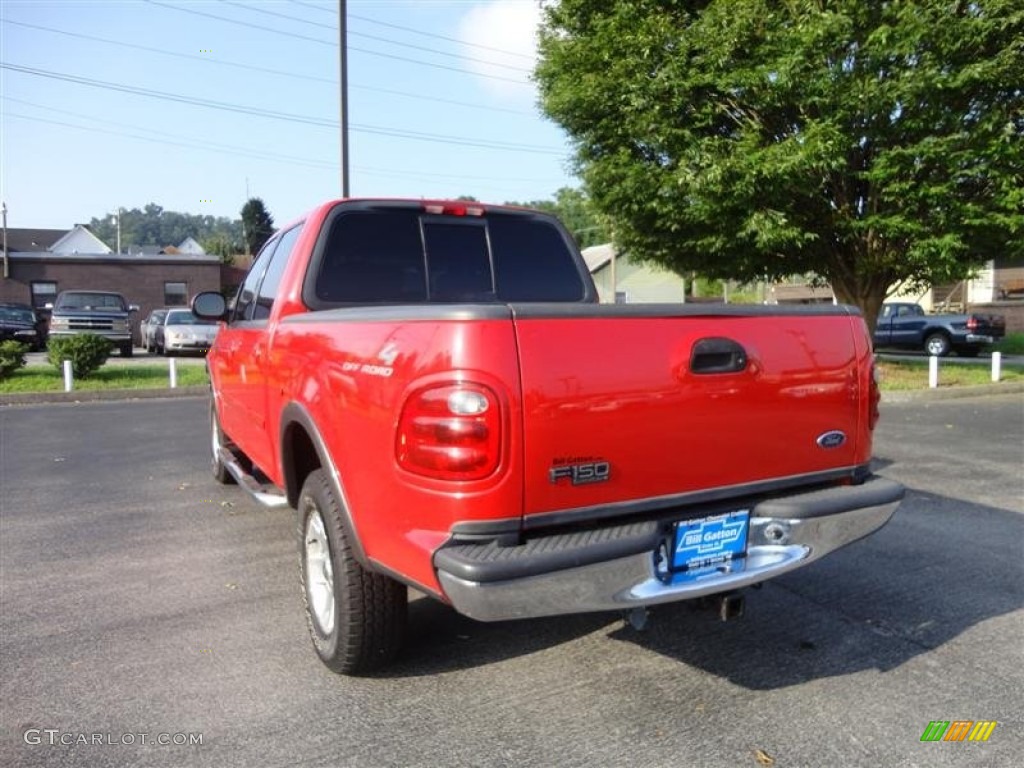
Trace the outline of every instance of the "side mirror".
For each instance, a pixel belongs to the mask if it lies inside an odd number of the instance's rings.
[[[128,309],[129,312],[138,312],[140,308],[139,305],[133,304],[129,304]]]
[[[52,310],[54,308],[54,304],[52,302],[48,302],[44,304],[44,309],[48,310]]]
[[[223,296],[218,292],[208,291],[210,292],[201,292],[194,297],[191,303],[191,309],[194,315],[201,318],[209,320],[220,320],[225,318],[227,310],[226,302]]]

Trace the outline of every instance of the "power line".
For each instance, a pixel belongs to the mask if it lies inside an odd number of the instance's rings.
[[[297,79],[336,85],[337,78],[325,78],[252,65],[236,63],[204,55],[202,56],[146,46],[48,27],[5,19],[0,19],[3,23],[100,43],[201,62],[205,64],[213,64]],[[463,107],[481,110],[532,116],[533,112],[485,105],[372,86],[350,84],[350,88]]]
[[[532,69],[477,58],[453,53],[375,35],[349,30],[348,34],[355,37],[359,37],[431,53],[437,55],[464,60],[526,73],[530,73]],[[322,28],[322,25],[292,16],[256,7],[247,6],[232,0],[222,0],[223,4],[234,6],[246,11],[254,12]]]
[[[269,32],[275,34],[304,40],[333,48],[337,47],[337,43],[300,34],[219,16],[189,8],[183,8],[152,0],[143,0],[147,3],[168,9]],[[471,73],[464,69],[402,56],[380,52],[354,46],[348,46],[348,50],[379,57],[468,75],[473,74],[485,78],[513,83],[519,85],[529,85],[523,79],[483,73]]]
[[[532,61],[532,56],[518,52],[463,40],[439,34],[426,32],[414,28],[378,20],[356,14],[349,13],[349,18],[418,35],[447,41],[484,50],[500,53]],[[331,9],[306,3],[299,0],[290,0],[293,4],[334,15],[336,13]]]
[[[142,135],[122,130],[113,130],[63,121],[5,111],[4,116],[23,120],[109,135],[129,138],[167,146],[174,146],[216,153],[220,155],[229,154],[247,158],[305,166],[316,169],[334,171],[337,164],[313,159],[282,155],[255,150],[241,150],[233,146],[178,137],[184,140],[173,140],[177,135],[153,130],[149,127],[131,126],[126,127],[172,138],[154,138],[150,135]],[[477,181],[494,181],[494,177],[452,174],[444,174],[364,166],[355,166],[354,170],[380,175],[431,181],[442,179],[471,183]],[[115,123],[79,113],[71,113],[22,100],[4,96],[4,100],[73,115],[94,122],[124,126],[120,123]],[[549,179],[502,177],[501,182],[532,183],[560,183],[560,180]]]
[[[195,106],[322,127],[338,128],[338,121],[283,112],[147,89],[18,65],[0,61],[0,68],[31,75],[109,90]],[[352,130],[369,134],[488,149],[526,152],[540,154],[563,155],[564,151],[536,145],[530,145],[511,142],[485,141],[471,138],[398,129],[364,124],[351,124]]]

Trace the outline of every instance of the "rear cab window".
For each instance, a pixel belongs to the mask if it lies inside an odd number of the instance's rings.
[[[370,203],[342,203],[330,215],[319,240],[305,282],[303,299],[314,310],[346,305],[442,303],[567,302],[594,302],[592,285],[581,271],[573,243],[553,218],[531,212],[469,204],[452,209],[442,204]]]

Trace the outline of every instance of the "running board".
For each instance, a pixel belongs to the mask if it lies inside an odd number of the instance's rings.
[[[254,499],[267,508],[276,509],[289,506],[286,496],[275,485],[261,483],[252,475],[246,472],[239,463],[233,452],[222,446],[219,450],[219,459],[241,488],[250,494]]]

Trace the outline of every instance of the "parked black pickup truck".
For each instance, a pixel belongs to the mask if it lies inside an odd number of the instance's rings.
[[[952,350],[963,356],[976,357],[983,347],[1005,336],[1005,322],[1003,317],[996,315],[966,314],[942,314],[928,315],[919,304],[894,302],[884,304],[878,318],[874,336],[875,347],[896,347],[922,350],[930,355],[945,356]]]

